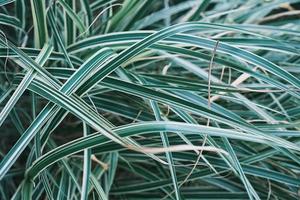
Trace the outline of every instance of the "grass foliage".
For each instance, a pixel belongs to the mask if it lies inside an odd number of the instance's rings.
[[[248,0],[92,0],[0,0],[0,7],[0,144],[1,161],[0,166],[0,199],[81,199],[175,199],[300,199],[300,68],[300,0]]]

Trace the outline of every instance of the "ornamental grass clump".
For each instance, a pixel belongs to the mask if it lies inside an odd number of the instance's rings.
[[[300,30],[300,0],[251,1],[171,0],[154,1],[150,0],[45,0],[1,0],[0,5],[0,84],[0,199],[82,199],[175,199],[300,199]]]

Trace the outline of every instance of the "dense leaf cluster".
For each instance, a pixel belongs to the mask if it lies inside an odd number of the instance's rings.
[[[300,189],[300,69],[300,0],[245,1],[241,0],[82,0],[1,0],[0,5],[0,108],[0,199],[181,199],[300,199]]]

